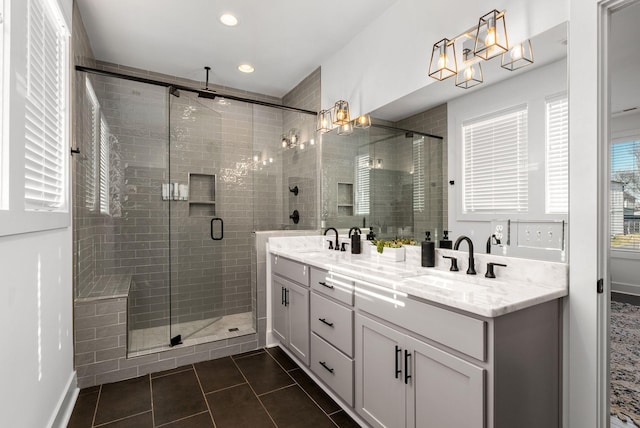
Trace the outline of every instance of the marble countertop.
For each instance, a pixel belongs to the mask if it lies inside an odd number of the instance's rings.
[[[420,266],[420,247],[407,247],[405,261],[396,262],[383,258],[373,251],[355,255],[350,253],[323,249],[324,237],[320,236],[269,238],[269,252],[332,272],[348,276],[356,280],[367,281],[404,292],[411,296],[463,310],[480,316],[495,317],[560,298],[568,295],[568,264],[482,254],[475,255],[476,275],[466,275],[468,252],[436,249],[436,267],[426,268]],[[484,278],[485,266],[488,261],[506,264],[505,268],[495,267],[496,279]],[[448,271],[449,261],[442,259],[443,254],[457,257],[460,272]]]

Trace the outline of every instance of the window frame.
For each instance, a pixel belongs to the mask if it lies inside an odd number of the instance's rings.
[[[26,54],[27,32],[26,20],[29,1],[19,2],[5,2],[5,28],[11,28],[11,34],[5,33],[5,48],[3,112],[4,126],[2,134],[3,146],[3,173],[6,180],[3,195],[4,204],[0,210],[0,237],[70,227],[71,221],[70,164],[69,147],[70,143],[71,97],[71,74],[70,53],[71,47],[70,24],[65,18],[60,5],[57,0],[43,0],[44,6],[53,16],[63,36],[62,46],[64,51],[61,63],[62,80],[64,85],[61,105],[63,118],[62,125],[63,144],[62,151],[64,162],[62,175],[64,198],[63,210],[57,211],[34,211],[25,209],[25,110],[26,106],[25,83],[20,76],[26,76],[27,63]]]
[[[610,154],[614,144],[636,141],[640,141],[640,128],[636,129],[613,133],[609,145],[609,150]],[[608,243],[610,252],[612,257],[617,258],[640,260],[640,250],[631,248],[611,247],[611,239],[610,237]],[[611,208],[611,189],[609,189],[609,211]],[[612,160],[611,156],[609,156],[609,162],[613,161]],[[611,222],[609,221],[608,227],[611,228]],[[609,165],[610,173],[611,176],[611,168]]]

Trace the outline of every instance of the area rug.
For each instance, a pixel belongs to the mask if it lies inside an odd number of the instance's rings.
[[[640,425],[640,307],[626,303],[612,301],[611,306],[610,367],[611,371],[610,410],[611,414],[616,416],[622,421],[632,420],[636,425]]]

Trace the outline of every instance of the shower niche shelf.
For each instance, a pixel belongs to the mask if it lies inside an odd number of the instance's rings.
[[[343,183],[339,182],[337,185],[337,208],[338,216],[354,216],[354,210],[353,183]]]
[[[215,216],[216,194],[216,174],[189,173],[189,217],[211,217]]]

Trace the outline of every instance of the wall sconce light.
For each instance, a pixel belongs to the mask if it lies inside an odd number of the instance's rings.
[[[338,129],[337,134],[341,136],[345,136],[349,135],[353,133],[353,125],[351,122],[347,122],[346,124],[340,125]]]
[[[358,116],[358,117],[354,122],[354,126],[357,128],[365,129],[370,127],[371,125],[371,119],[369,114],[365,114]]]
[[[344,125],[351,121],[350,114],[349,106],[348,101],[340,100],[335,103],[334,107],[333,124],[338,125]]]
[[[476,35],[474,53],[475,55],[487,60],[504,53],[509,50],[505,19],[505,12],[498,12],[496,9],[482,16],[479,20]]]
[[[382,169],[383,167],[383,159],[377,159],[376,162],[376,168],[378,169]]]
[[[332,128],[332,124],[331,109],[327,110],[321,110],[318,115],[318,119],[316,131],[323,133],[329,132]]]
[[[502,55],[501,67],[511,71],[517,70],[533,63],[533,54],[530,39],[523,42],[512,46],[510,50]]]
[[[473,62],[474,55],[472,49],[464,49],[463,52],[464,64],[464,68],[459,71],[456,76],[456,86],[460,87],[464,89],[468,89],[483,82],[482,68],[480,62]]]
[[[429,69],[429,76],[437,80],[444,80],[457,74],[457,67],[454,42],[446,38],[445,38],[433,45],[433,46]]]

